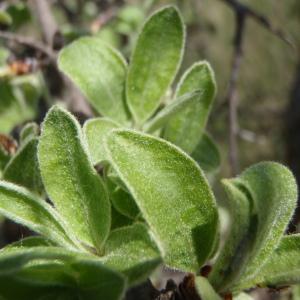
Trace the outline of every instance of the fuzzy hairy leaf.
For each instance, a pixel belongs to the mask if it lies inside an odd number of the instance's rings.
[[[42,177],[46,191],[53,202],[56,208],[65,220],[68,225],[82,241],[91,246],[95,246],[98,250],[102,247],[108,235],[110,227],[110,205],[106,190],[102,181],[94,169],[88,157],[87,152],[82,142],[82,138],[81,129],[76,119],[66,111],[58,106],[54,106],[48,113],[43,123],[38,152],[40,166]]]
[[[39,132],[39,128],[38,124],[37,124],[33,122],[29,122],[31,123],[27,123],[22,129],[20,133],[20,140],[21,144],[23,144],[32,138],[38,136]]]
[[[26,226],[32,230],[43,235],[58,244],[70,248],[74,248],[75,247],[70,238],[70,234],[66,230],[64,225],[60,218],[52,207],[35,196],[28,191],[16,185],[2,181],[0,181],[0,213],[6,217],[16,222]]]
[[[74,81],[85,95],[93,107],[103,116],[108,117],[121,123],[127,123],[128,119],[128,114],[125,102],[124,95],[126,72],[127,67],[124,59],[119,52],[109,46],[98,38],[92,37],[84,37],[79,39],[63,49],[60,53],[58,63],[60,69]]]
[[[213,267],[212,271],[209,275],[209,280],[217,291],[226,291],[227,285],[231,283],[238,275],[239,277],[241,271],[247,262],[248,253],[251,241],[251,232],[256,230],[250,226],[251,220],[251,203],[245,194],[229,180],[223,180],[222,182],[227,195],[226,206],[229,212],[231,222],[229,230],[229,233]]]
[[[195,278],[195,285],[198,295],[204,300],[220,300],[222,299],[216,292],[207,279],[207,278],[200,276],[199,276]]]
[[[210,254],[214,244],[218,223],[218,216],[214,197],[206,180],[201,170],[196,163],[176,147],[161,139],[128,130],[113,130],[107,138],[107,149],[112,165],[135,199],[145,219],[149,225],[168,266],[186,271],[196,272]]]
[[[253,246],[247,266],[242,275],[238,283],[234,285],[234,289],[239,289],[243,284],[256,276],[268,259],[278,245],[296,207],[297,197],[297,186],[292,173],[285,167],[277,163],[269,162],[265,162],[254,165],[245,171],[235,180],[235,184],[242,186],[248,191],[248,197],[251,197],[257,214],[257,233],[254,238]]]
[[[1,251],[12,250],[10,249],[17,248],[27,248],[32,247],[51,246],[56,246],[56,244],[45,237],[41,236],[29,236],[31,237],[27,237],[20,240],[7,245],[5,248],[2,248]]]
[[[294,235],[284,236],[276,250],[271,254],[269,259],[266,264],[262,267],[257,275],[257,277],[248,282],[243,285],[246,287],[251,287],[256,285],[263,286],[274,287],[272,288],[285,286],[293,284],[300,284],[300,237],[299,233]]]
[[[90,256],[53,247],[36,247],[25,249],[17,249],[6,252],[0,253],[0,277],[14,275],[14,277],[27,283],[33,285],[49,287],[57,284],[61,278],[61,282],[58,286],[62,285],[71,288],[84,299],[99,299],[100,294],[105,299],[117,300],[122,296],[124,288],[124,278],[120,275],[104,266],[100,261]],[[47,270],[51,266],[49,274]],[[3,293],[0,286],[0,294]]]
[[[106,254],[102,259],[105,264],[106,265],[115,269],[119,272],[122,272],[127,277],[130,284],[136,283],[145,280],[158,265],[161,261],[160,255],[157,247],[149,235],[148,230],[144,224],[136,223],[134,225],[117,229],[111,232],[106,244],[105,249]]]
[[[176,8],[172,6],[168,6],[154,13],[146,22],[138,38],[136,46],[133,53],[128,71],[128,75],[126,85],[126,95],[129,108],[133,115],[136,122],[140,124],[149,118],[155,111],[158,107],[169,86],[175,77],[178,68],[181,62],[184,44],[185,33],[183,24],[179,13]]]
[[[144,131],[149,132],[154,132],[158,129],[159,129],[163,126],[171,119],[178,114],[179,114],[187,107],[196,103],[198,100],[201,92],[197,91],[194,92],[185,94],[176,99],[170,104],[165,107],[154,117],[148,122],[146,123],[144,127]]]
[[[17,299],[28,300],[75,300],[80,299],[76,298],[75,294],[69,294],[72,292],[66,291],[66,287],[48,287],[38,286],[34,284],[30,284],[19,279],[17,279],[13,276],[0,276],[0,299],[7,300],[15,300]],[[71,295],[69,299],[67,295]]]
[[[221,156],[219,150],[217,146],[210,136],[206,133],[203,133],[200,140],[195,149],[192,153],[191,156],[200,166],[206,173],[212,172],[219,168],[219,167],[221,163]]]
[[[31,191],[41,195],[44,191],[39,168],[37,154],[38,138],[31,138],[20,147],[17,152],[12,158],[7,165],[3,173],[3,179],[5,180],[25,187]]]
[[[95,119],[90,119],[84,124],[83,131],[85,140],[88,146],[88,149],[91,156],[92,161],[94,165],[101,162],[101,161],[106,160],[104,144],[104,138],[111,130],[120,127],[117,123],[109,119],[105,118],[93,118]]]
[[[186,71],[179,83],[176,92],[176,97],[179,97],[187,93],[190,93],[196,90],[200,90],[198,101],[191,105],[185,108],[185,110],[170,120],[164,131],[164,138],[175,144],[188,153],[192,153],[195,149],[200,140],[202,134],[204,130],[212,105],[216,92],[216,85],[213,71],[207,62],[201,62],[195,64]]]

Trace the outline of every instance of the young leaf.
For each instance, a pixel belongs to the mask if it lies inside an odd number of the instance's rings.
[[[168,6],[154,13],[145,24],[139,37],[131,59],[131,62],[129,67],[126,85],[126,93],[128,105],[137,123],[141,124],[151,116],[159,106],[161,99],[165,94],[169,86],[172,82],[177,72],[177,70],[181,62],[184,44],[185,33],[183,24],[179,13],[176,8],[172,6]]]
[[[207,62],[202,62],[194,64],[191,68],[189,68],[181,79],[176,92],[176,97],[179,97],[187,93],[190,93],[196,90],[200,90],[198,101],[191,105],[185,108],[185,110],[170,120],[164,131],[164,138],[175,144],[188,153],[192,153],[196,147],[204,130],[212,105],[216,92],[216,85],[213,71]]]
[[[39,132],[39,128],[38,124],[37,124],[33,122],[29,122],[31,123],[27,123],[22,129],[20,133],[20,143],[23,144],[32,138],[38,136]]]
[[[117,211],[127,217],[134,220],[136,219],[140,212],[134,200],[130,194],[126,192],[121,188],[120,187],[116,187],[110,194],[110,199],[111,197],[112,204]]]
[[[208,173],[214,171],[219,168],[219,167],[221,163],[221,156],[219,150],[217,146],[210,136],[206,133],[203,133],[200,140],[195,149],[192,153],[191,156],[200,166],[204,171]]]
[[[258,220],[257,227],[257,233],[254,238],[254,245],[250,255],[249,262],[238,283],[234,284],[237,289],[252,278],[256,277],[265,263],[278,245],[296,207],[297,195],[297,186],[294,178],[291,172],[286,168],[278,163],[268,162],[263,162],[251,167],[241,174],[240,178],[235,180],[239,185],[244,185],[251,194],[256,210]]]
[[[117,121],[123,124],[127,122],[129,117],[125,103],[124,95],[126,71],[126,62],[119,52],[106,44],[98,38],[92,37],[83,37],[74,42],[62,50],[58,60],[59,68],[73,80],[79,87],[93,107],[102,115]]]
[[[171,267],[191,272],[197,272],[210,254],[214,243],[218,225],[218,217],[215,200],[210,188],[202,172],[195,162],[176,147],[161,139],[128,130],[114,130],[107,137],[107,152],[110,157],[110,161],[120,177],[134,197],[145,219],[149,225],[164,257],[166,264]]]
[[[109,119],[105,118],[96,118],[88,120],[84,125],[83,130],[85,140],[88,146],[89,153],[90,153],[93,164],[97,164],[106,159],[105,155],[104,142],[104,138],[112,129],[120,127],[117,123]]]
[[[144,131],[149,132],[154,132],[158,129],[165,125],[170,119],[178,114],[182,111],[187,107],[196,103],[198,100],[201,92],[197,91],[194,92],[185,94],[175,100],[170,104],[168,105],[163,109],[153,118],[148,122],[146,123],[144,127]]]
[[[129,226],[133,224],[133,220],[128,218],[122,214],[120,213],[112,206],[111,213],[112,216],[111,229],[112,230],[122,227]]]
[[[300,235],[296,234],[283,237],[277,249],[271,254],[269,259],[266,264],[262,267],[257,275],[257,277],[248,282],[242,285],[246,287],[251,287],[256,285],[260,286],[277,287],[285,286],[293,284],[300,284]]]
[[[234,180],[223,180],[222,182],[228,198],[226,205],[230,215],[231,222],[228,235],[225,241],[225,244],[221,250],[213,267],[212,271],[209,275],[209,280],[217,291],[226,291],[227,285],[231,283],[240,273],[243,269],[247,260],[251,240],[251,232],[256,230],[250,226],[251,218],[251,203],[245,194],[234,184]]]
[[[40,139],[38,153],[41,172],[46,191],[54,203],[56,208],[63,217],[69,226],[83,242],[100,250],[104,243],[108,235],[110,227],[110,205],[106,190],[101,179],[97,174],[89,160],[86,150],[83,145],[80,126],[74,117],[66,111],[58,106],[54,106],[48,113],[42,127],[42,133]]]
[[[200,299],[209,300],[221,300],[222,298],[218,295],[209,282],[205,277],[199,276],[195,278],[195,285],[198,295],[202,298]]]
[[[34,195],[22,188],[13,184],[2,181],[0,181],[0,213],[6,217],[11,219],[16,222],[24,225],[28,227],[32,230],[43,235],[58,244],[70,248],[74,248],[75,247],[64,227],[60,218],[52,207],[45,202],[40,200]]]
[[[37,153],[38,138],[31,138],[20,147],[17,152],[12,158],[7,165],[3,173],[3,179],[5,180],[25,187],[31,191],[41,195],[44,191],[38,164]]]
[[[130,284],[136,283],[146,279],[150,274],[158,265],[161,261],[159,251],[151,238],[145,225],[140,223],[138,223],[131,226],[125,227],[112,231],[106,243],[105,250],[106,255],[101,259],[106,265],[115,269],[119,272],[122,272],[128,279]]]

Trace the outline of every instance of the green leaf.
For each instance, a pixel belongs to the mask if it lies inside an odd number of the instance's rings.
[[[117,211],[127,217],[134,220],[136,219],[140,212],[134,200],[131,195],[119,187],[116,187],[110,194],[110,199],[111,197],[112,204]]]
[[[40,195],[43,194],[44,190],[39,169],[37,155],[38,138],[32,138],[20,147],[17,152],[12,158],[9,162],[4,170],[3,175],[3,179],[10,182],[20,185]]]
[[[219,168],[219,167],[221,163],[221,156],[219,150],[217,146],[210,136],[206,133],[203,133],[199,142],[194,151],[192,152],[191,157],[199,164],[202,169],[203,170],[208,173],[212,172]]]
[[[284,236],[281,241],[277,249],[271,254],[269,259],[266,264],[262,267],[256,277],[250,281],[244,284],[244,286],[251,287],[256,285],[260,286],[277,287],[288,286],[292,284],[300,284],[300,237],[299,233],[294,235]]]
[[[159,111],[157,115],[150,120],[150,121],[146,123],[144,127],[144,131],[149,132],[154,132],[158,129],[159,129],[163,126],[171,119],[178,114],[179,114],[187,107],[194,104],[198,101],[200,93],[202,93],[198,91],[193,92],[185,94],[175,100],[160,111]]]
[[[145,225],[140,223],[138,223],[131,226],[125,227],[112,231],[107,241],[105,248],[105,256],[101,259],[106,265],[113,268],[119,272],[122,272],[128,279],[130,284],[136,283],[145,280],[158,265],[161,261],[160,255],[156,245],[151,238]]]
[[[93,118],[95,119],[90,119],[84,124],[83,131],[85,140],[88,146],[88,149],[91,156],[92,161],[94,165],[99,163],[104,160],[106,160],[104,145],[104,138],[112,129],[120,127],[117,123],[109,119],[105,118]]]
[[[185,271],[196,272],[209,256],[214,245],[218,224],[218,217],[215,200],[210,188],[202,172],[195,162],[176,147],[161,139],[128,130],[113,130],[107,138],[107,149],[112,165],[135,199],[145,219],[150,227],[168,266]]]
[[[72,298],[57,298],[61,295],[65,296],[67,294],[66,287],[48,287],[38,286],[34,284],[30,284],[19,279],[17,279],[13,276],[0,276],[0,299],[9,300],[17,300],[15,299],[30,300],[34,299],[37,300],[76,300],[74,293]],[[45,295],[52,296],[52,298],[46,298]],[[58,297],[54,298],[55,294]]]
[[[241,174],[239,178],[235,179],[235,183],[245,187],[250,193],[249,197],[253,198],[254,207],[258,218],[257,225],[257,233],[254,238],[254,245],[250,255],[249,262],[238,283],[234,284],[234,288],[238,289],[246,282],[255,277],[278,245],[296,207],[297,197],[297,186],[292,173],[285,167],[277,163],[269,162],[263,162],[251,167]]]
[[[13,184],[2,181],[0,181],[0,213],[6,217],[16,222],[26,226],[32,230],[43,235],[58,244],[70,248],[74,248],[75,247],[73,243],[70,239],[70,233],[66,231],[63,223],[60,218],[52,207],[24,189]]]
[[[51,246],[56,246],[56,244],[49,240],[45,237],[39,236],[29,236],[31,237],[27,237],[15,242],[8,245],[4,248],[1,249],[1,251],[12,250],[10,249],[17,248],[28,248],[32,247]]]
[[[4,10],[0,10],[0,23],[1,25],[5,25],[7,26],[12,24],[12,19],[10,15],[5,11]]]
[[[218,295],[209,282],[205,277],[199,276],[195,278],[195,286],[199,296],[204,300],[221,300],[222,298]]]
[[[224,180],[222,182],[228,198],[225,204],[230,216],[231,223],[229,228],[229,232],[224,245],[219,254],[213,266],[212,271],[209,275],[209,280],[217,291],[226,291],[227,286],[233,282],[240,274],[246,264],[255,230],[254,226],[250,226],[251,220],[251,212],[253,204],[251,204],[246,194],[234,185],[234,180]]]
[[[99,299],[99,295],[105,299],[110,299],[115,300],[120,299],[123,294],[124,288],[124,278],[120,275],[104,266],[100,261],[92,256],[64,250],[64,249],[52,247],[36,247],[34,248],[13,250],[8,252],[0,253],[0,275],[8,275],[12,274],[20,280],[39,286],[50,286],[61,279],[61,285],[66,286],[72,286],[83,299]],[[48,273],[46,266],[51,268]],[[44,266],[44,273],[42,271]],[[0,287],[0,294],[2,292]]]
[[[112,206],[111,213],[112,216],[111,229],[112,230],[122,227],[131,225],[133,224],[133,220],[128,218],[122,214],[120,213]]]
[[[20,143],[23,144],[25,143],[32,138],[37,137],[39,133],[39,125],[34,122],[29,122],[31,123],[27,123],[22,129],[20,133]]]
[[[130,63],[126,85],[126,93],[128,105],[136,121],[139,125],[149,118],[155,111],[158,107],[162,99],[173,80],[181,63],[184,45],[185,36],[185,32],[181,17],[176,8],[172,6],[168,6],[154,13],[146,22],[137,41]]]
[[[186,71],[179,83],[176,93],[176,97],[179,97],[187,93],[190,93],[196,90],[202,91],[200,92],[198,101],[193,104],[195,105],[190,105],[182,112],[172,119],[170,121],[166,127],[164,133],[164,138],[177,145],[188,153],[192,153],[195,149],[199,142],[206,125],[216,92],[216,84],[213,71],[207,62],[201,62],[195,64]]]
[[[41,173],[45,188],[50,198],[54,203],[56,208],[79,239],[91,246],[95,246],[100,251],[108,235],[110,227],[110,205],[106,190],[101,179],[97,174],[88,157],[87,152],[82,142],[82,135],[80,126],[75,118],[70,113],[55,105],[48,113],[43,123],[38,152]]]
[[[85,95],[93,107],[102,115],[117,121],[123,124],[128,122],[129,117],[125,103],[124,95],[126,72],[126,62],[119,52],[106,44],[98,38],[88,37],[82,37],[62,50],[58,60],[59,68],[74,81]]]
[[[0,79],[0,133],[8,133],[17,125],[29,119],[33,119],[35,116],[37,100],[35,97],[30,97],[26,98],[23,90],[18,84],[14,85],[7,81]]]

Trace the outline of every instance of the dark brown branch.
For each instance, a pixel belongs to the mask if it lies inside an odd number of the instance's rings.
[[[237,83],[241,64],[243,56],[243,42],[246,18],[244,12],[238,11],[240,12],[236,12],[235,28],[234,51],[232,65],[231,74],[229,82],[228,92],[226,97],[229,107],[229,159],[231,170],[232,175],[236,175],[238,171],[238,147],[237,143],[238,129],[238,115],[237,117],[238,98]]]
[[[238,98],[237,83],[241,64],[243,57],[243,42],[245,30],[245,26],[247,18],[251,18],[261,26],[265,28],[280,39],[289,45],[294,46],[281,29],[275,28],[268,18],[236,0],[221,0],[231,8],[235,14],[235,28],[234,49],[231,72],[227,94],[223,105],[221,104],[220,108],[222,108],[224,104],[228,104],[229,108],[229,159],[232,175],[236,175],[238,171],[238,141],[237,141],[239,129],[238,128]]]
[[[264,15],[254,10],[248,6],[239,2],[236,0],[221,0],[231,7],[236,13],[240,13],[244,15],[246,17],[248,17],[252,19],[260,25],[265,28],[274,35],[276,36],[283,41],[293,47],[294,47],[294,45],[287,35],[284,32],[284,31],[279,28],[275,27],[269,19]]]

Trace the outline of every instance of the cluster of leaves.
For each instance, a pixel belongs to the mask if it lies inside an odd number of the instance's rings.
[[[284,232],[295,208],[297,196],[297,188],[292,173],[280,164],[267,162],[254,165],[236,178],[223,181],[232,221],[231,228],[224,245],[220,247],[218,206],[203,170],[209,174],[219,166],[220,158],[217,147],[204,130],[215,94],[214,75],[208,63],[200,61],[187,70],[178,84],[173,97],[169,88],[175,77],[183,55],[185,32],[179,12],[173,7],[165,7],[152,15],[146,22],[137,41],[129,66],[118,52],[97,38],[81,38],[63,50],[59,58],[59,66],[80,88],[96,111],[103,117],[88,120],[82,128],[71,114],[59,106],[52,107],[44,120],[40,137],[34,123],[25,127],[21,135],[21,147],[6,163],[0,183],[0,212],[5,216],[28,227],[40,235],[28,238],[4,248],[0,253],[0,295],[6,299],[100,299],[122,299],[125,289],[146,279],[162,263],[173,269],[195,274],[196,289],[203,300],[219,299],[221,295],[232,293],[238,296],[241,291],[258,285],[274,287],[299,283],[300,235],[284,236]],[[207,278],[199,276],[200,268],[210,260],[214,261],[212,271]]]

